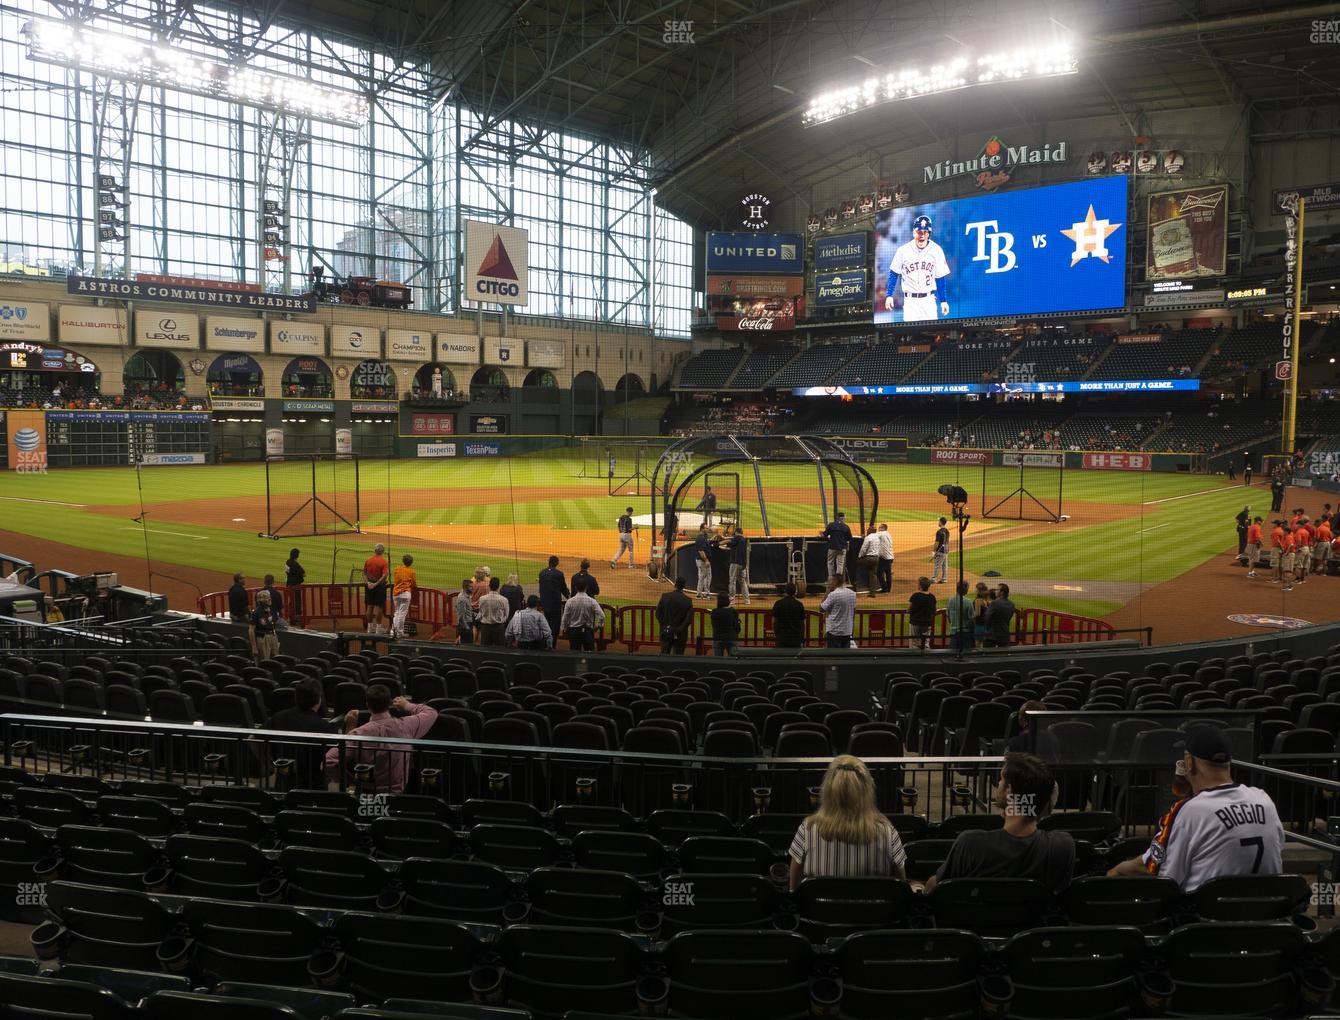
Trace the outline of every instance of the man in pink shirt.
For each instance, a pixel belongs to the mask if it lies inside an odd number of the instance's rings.
[[[432,727],[438,715],[437,710],[427,705],[416,705],[403,696],[392,700],[389,688],[382,684],[373,684],[367,688],[366,699],[370,715],[368,722],[358,726],[359,710],[351,709],[345,716],[345,732],[356,736],[412,739],[424,737]],[[349,747],[344,758],[348,764],[371,763],[374,768],[374,789],[364,792],[383,793],[400,793],[405,789],[411,754],[410,748],[391,744],[363,744]],[[326,772],[330,779],[342,785],[345,780],[341,774],[340,745],[328,750],[325,760]],[[391,706],[407,714],[397,717],[389,713]]]

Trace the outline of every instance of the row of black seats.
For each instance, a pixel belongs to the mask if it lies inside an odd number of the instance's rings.
[[[461,1002],[476,996],[549,1017],[580,1009],[620,1015],[665,1004],[673,1014],[719,1020],[800,1018],[817,1002],[853,1018],[976,1016],[988,997],[1002,1016],[1082,1018],[1133,1015],[1152,994],[1171,1015],[1294,1015],[1328,1005],[1340,968],[1340,936],[1309,936],[1289,922],[1193,922],[1155,939],[1126,926],[1027,929],[992,947],[976,934],[952,928],[865,931],[817,945],[796,931],[741,929],[688,930],[661,942],[608,928],[524,923],[488,931],[446,921],[354,912],[319,918],[297,908],[188,899],[178,911],[142,894],[53,881],[46,888],[47,907],[57,920],[37,928],[32,939],[40,957],[68,963],[187,974],[201,986],[236,980],[282,986],[316,985],[379,1001],[392,995]]]

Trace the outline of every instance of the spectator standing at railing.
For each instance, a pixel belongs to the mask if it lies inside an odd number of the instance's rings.
[[[805,625],[805,609],[803,604],[797,597],[797,588],[795,582],[788,582],[785,589],[785,594],[772,605],[772,621],[775,648],[799,648],[803,646]]]
[[[565,576],[558,568],[559,557],[550,555],[546,569],[541,571],[538,576],[538,592],[542,608],[552,634],[557,635],[561,623],[563,602],[571,596]]]
[[[406,637],[406,625],[414,593],[417,588],[417,575],[412,566],[414,557],[406,553],[402,558],[402,564],[396,567],[393,574],[392,597],[394,610],[391,631],[393,637]]]
[[[230,620],[235,623],[247,624],[249,617],[249,601],[244,582],[244,575],[236,572],[233,576],[233,584],[228,590],[228,603]]]
[[[364,725],[358,725],[359,711],[352,708],[345,716],[345,733],[355,736],[419,739],[429,733],[439,713],[430,706],[415,704],[403,695],[392,700],[390,689],[381,683],[367,687],[366,699],[370,717]],[[345,757],[350,763],[372,763],[375,789],[363,791],[375,793],[399,793],[404,791],[412,752],[397,745],[371,745],[353,746]],[[341,747],[335,746],[328,751],[325,760],[327,772],[331,779],[342,784],[345,777],[340,774]],[[403,714],[398,716],[390,713],[392,708]]]
[[[500,587],[499,592],[507,601],[509,606],[508,622],[526,607],[526,597],[515,572],[508,575],[507,582]]]
[[[472,603],[471,594],[473,587],[472,578],[465,578],[462,582],[461,590],[456,598],[454,606],[456,618],[456,626],[459,644],[473,644],[474,635],[475,610]]]
[[[292,548],[285,564],[286,574],[286,584],[289,590],[290,598],[290,612],[292,620],[302,616],[302,593],[299,586],[305,582],[305,568],[299,563],[300,549]]]
[[[507,642],[519,649],[540,650],[551,648],[553,644],[553,635],[545,616],[539,609],[540,601],[537,595],[531,595],[527,600],[526,607],[516,613],[508,623],[505,634]]]
[[[733,655],[740,632],[740,620],[738,611],[732,606],[730,594],[720,593],[717,599],[717,608],[712,611],[710,615],[713,631],[713,654],[717,656]]]
[[[1009,647],[1011,643],[1011,625],[1017,609],[1009,597],[1009,585],[1002,582],[998,587],[996,596],[987,611],[986,620],[988,631],[987,647]]]
[[[385,546],[378,542],[374,547],[372,555],[363,564],[363,573],[365,585],[365,605],[369,614],[367,630],[370,634],[382,633],[384,629],[384,619],[389,571],[389,564],[385,556]]]
[[[561,631],[569,639],[571,651],[596,651],[595,635],[604,625],[605,620],[604,613],[598,602],[587,593],[585,579],[579,574],[574,576],[571,596],[564,606],[561,619]]]
[[[852,645],[857,597],[855,591],[848,587],[843,577],[836,574],[830,577],[828,584],[828,593],[820,606],[820,610],[825,613],[825,622],[826,644],[829,649],[849,649]]]
[[[973,649],[975,641],[973,602],[966,597],[970,587],[967,581],[958,581],[956,589],[956,594],[946,601],[950,634],[950,648],[959,651]]]
[[[500,583],[498,578],[492,576],[489,580],[490,590],[480,598],[477,610],[477,626],[481,645],[492,646],[505,646],[505,629],[510,613],[509,601],[500,593]]]
[[[590,560],[585,558],[580,561],[579,570],[572,578],[570,584],[575,591],[578,579],[583,579],[585,593],[593,599],[598,599],[600,591],[598,582],[590,572]]]
[[[256,607],[249,617],[248,634],[252,650],[258,662],[272,659],[279,654],[279,644],[276,632],[277,618],[271,605],[269,592],[262,590],[256,594]]]
[[[275,586],[275,578],[273,574],[265,574],[263,581],[262,591],[269,594],[271,609],[275,617],[281,621],[284,617],[284,601],[282,593]]]
[[[892,583],[892,573],[894,562],[894,551],[891,533],[888,530],[887,524],[881,524],[877,534],[879,559],[878,576],[880,593],[891,593]]]
[[[936,596],[930,592],[931,580],[923,575],[918,581],[918,590],[908,598],[908,620],[911,630],[912,637],[916,642],[920,651],[926,651],[933,628],[936,609]]]
[[[685,591],[687,581],[682,575],[675,582],[674,588],[662,595],[655,610],[655,617],[660,625],[661,655],[684,655],[694,615],[694,608],[692,600]]]

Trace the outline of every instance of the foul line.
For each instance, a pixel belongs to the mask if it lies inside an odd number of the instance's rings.
[[[1146,506],[1153,505],[1210,494],[1221,493],[1227,490],[1231,490],[1234,487],[1225,486],[1214,489],[1204,490],[1196,492],[1158,499],[1151,501],[1147,501],[1142,504]]]
[[[50,500],[8,496],[4,496],[0,498],[9,501],[13,501],[46,505],[51,505],[76,508],[86,508],[86,504],[73,503]]]
[[[1150,531],[1169,526],[1174,522],[1167,522],[1167,523],[1156,525],[1149,528],[1143,529],[1139,532],[1140,535]]]
[[[155,534],[168,535],[185,538],[185,539],[202,541],[207,540],[207,536],[199,536],[176,532],[158,529],[147,529],[150,534]],[[141,531],[142,529],[138,526],[122,526],[117,530],[130,530]]]

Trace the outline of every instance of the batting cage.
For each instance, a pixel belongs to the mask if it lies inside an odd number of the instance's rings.
[[[1018,452],[1006,451],[1001,454],[1002,464],[999,468],[983,463],[980,487],[982,517],[1029,521],[1061,521],[1063,514],[1065,459],[1062,452]]]
[[[808,436],[713,436],[687,438],[668,448],[653,470],[650,525],[656,538],[652,570],[669,579],[698,576],[693,541],[705,524],[712,544],[712,590],[727,591],[731,562],[731,539],[738,533],[745,537],[745,589],[775,589],[793,580],[803,588],[821,588],[828,576],[827,543],[820,533],[841,513],[852,533],[852,551],[859,547],[860,537],[878,513],[878,490],[870,473],[830,440]]]
[[[362,533],[361,478],[359,457],[349,454],[312,454],[269,457],[265,460],[265,528],[257,537],[273,539],[354,534]]]

